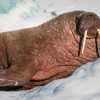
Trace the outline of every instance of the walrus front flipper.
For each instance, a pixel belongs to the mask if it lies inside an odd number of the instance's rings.
[[[0,69],[5,69],[9,67],[7,53],[7,49],[4,37],[3,38],[3,34],[2,37],[0,34]]]
[[[15,66],[12,67],[5,70],[2,70],[0,73],[0,87],[7,86],[23,86],[23,84],[27,83],[36,72],[36,70],[31,67],[30,69],[30,66],[24,67],[24,66],[19,68],[17,67],[13,67]]]

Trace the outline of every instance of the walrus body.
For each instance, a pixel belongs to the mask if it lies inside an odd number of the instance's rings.
[[[76,69],[87,62],[95,60],[98,57],[97,52],[95,47],[96,47],[94,38],[91,38],[87,39],[84,54],[83,54],[79,56],[79,51],[80,39],[81,35],[80,34],[77,30],[76,19],[83,11],[74,11],[76,12],[71,12],[63,14],[41,25],[37,27],[25,29],[9,32],[5,32],[0,34],[0,82],[0,86],[22,86],[26,83],[28,83],[31,79],[32,84],[36,86],[45,84],[52,80],[64,77],[66,77],[71,74]]]

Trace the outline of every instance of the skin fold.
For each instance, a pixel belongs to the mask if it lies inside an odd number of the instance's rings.
[[[73,73],[77,68],[88,62],[96,60],[99,56],[100,50],[100,45],[99,41],[100,41],[98,29],[100,29],[100,20],[98,16],[95,13],[82,11],[74,11],[72,12],[64,13],[53,19],[36,27],[24,29],[8,32],[4,32],[0,34],[0,87],[13,86],[22,86],[28,88],[32,88],[36,86],[43,85],[53,80],[65,77],[67,77]],[[84,33],[87,29],[88,30],[84,52],[83,54],[80,53],[82,42],[83,37]]]

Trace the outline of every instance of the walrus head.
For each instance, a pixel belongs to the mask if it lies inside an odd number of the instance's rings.
[[[82,43],[81,44],[80,53],[83,54],[85,46],[86,41],[87,37],[89,39],[93,38],[97,39],[98,37],[99,35],[100,37],[100,20],[99,15],[98,17],[95,13],[89,12],[82,12],[76,19],[76,28],[78,32],[78,33],[81,37],[81,41]]]

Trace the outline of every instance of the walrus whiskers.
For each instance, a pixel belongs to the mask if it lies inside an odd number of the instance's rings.
[[[87,34],[87,30],[86,30],[83,36],[82,44],[81,48],[81,52],[79,53],[83,54],[84,52],[86,41]],[[100,37],[100,29],[97,28],[98,34]]]

